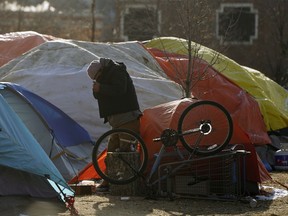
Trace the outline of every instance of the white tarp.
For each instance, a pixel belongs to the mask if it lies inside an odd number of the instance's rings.
[[[178,84],[168,79],[166,75],[151,55],[139,43],[135,42],[108,44],[110,43],[96,43],[66,40],[55,40],[53,41],[47,41],[8,63],[0,68],[0,80],[3,82],[11,82],[16,83],[39,95],[61,109],[86,129],[90,134],[92,138],[96,139],[104,132],[109,129],[109,126],[103,124],[103,119],[99,119],[98,109],[98,105],[92,94],[92,82],[89,78],[86,72],[87,67],[92,60],[104,57],[125,63],[128,71],[134,82],[138,96],[141,110],[163,103],[182,98],[182,91]]]

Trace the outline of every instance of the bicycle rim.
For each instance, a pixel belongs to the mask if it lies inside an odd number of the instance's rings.
[[[199,101],[194,103],[187,107],[179,118],[178,127],[179,138],[185,148],[196,155],[207,156],[215,154],[219,152],[225,148],[229,143],[231,139],[233,132],[233,124],[232,119],[230,115],[226,109],[221,105],[215,102],[211,101]]]
[[[141,176],[146,168],[148,157],[147,149],[143,141],[140,136],[133,132],[127,129],[113,129],[108,131],[99,137],[93,149],[92,155],[92,159],[94,167],[96,171],[103,179],[112,184],[119,184],[117,185],[127,184],[136,180],[140,176]],[[122,152],[121,150],[116,152],[107,152],[103,157],[103,153],[107,148],[108,143],[112,136],[115,140],[115,137],[120,138],[122,143],[129,145],[130,152]]]

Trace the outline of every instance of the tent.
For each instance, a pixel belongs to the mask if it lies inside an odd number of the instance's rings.
[[[68,181],[73,177],[91,161],[92,141],[86,130],[68,116],[62,111],[39,96],[16,84],[0,82],[0,95],[4,98],[6,102],[22,121],[55,165],[61,173],[65,180]]]
[[[48,198],[57,197],[61,198],[64,202],[66,197],[73,197],[74,193],[68,185],[58,170],[38,143],[28,129],[6,101],[1,94],[0,96],[0,171],[1,169],[0,181],[1,185],[0,190],[0,195],[28,195],[34,197]]]
[[[161,145],[152,141],[154,137],[159,137],[162,131],[167,128],[171,128],[177,130],[177,126],[180,116],[186,107],[193,103],[195,99],[184,98],[170,102],[159,105],[145,110],[143,117],[141,120],[141,136],[147,146],[149,158],[149,161],[153,161],[154,154],[160,151]],[[239,125],[239,121],[232,112],[231,116],[233,120],[233,134],[229,145],[240,145],[242,149],[251,152],[246,158],[245,174],[247,182],[253,182],[255,183],[262,182],[272,179],[262,163],[260,159],[257,155],[254,145],[251,144],[253,139],[248,136],[245,130],[240,129]],[[263,140],[270,141],[267,135],[259,130],[259,136],[264,136],[257,141]],[[258,105],[253,104],[248,105],[251,109],[255,109]],[[230,103],[235,103],[235,101],[231,100]],[[195,114],[197,117],[197,113],[192,113]],[[228,110],[230,112],[228,105]],[[193,122],[193,119],[190,120]],[[264,124],[262,120],[263,126]]]

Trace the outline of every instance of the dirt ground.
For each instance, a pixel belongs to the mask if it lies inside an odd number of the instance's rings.
[[[81,196],[76,198],[75,206],[78,211],[79,215],[100,215],[130,216],[128,215],[150,216],[154,215],[157,216],[188,216],[199,215],[212,216],[221,215],[258,216],[288,216],[288,196],[283,197],[275,200],[266,200],[266,201],[257,199],[257,206],[252,208],[248,202],[232,201],[223,201],[185,198],[177,198],[173,200],[167,199],[150,200],[143,197],[132,197],[128,200],[121,200],[121,197],[117,196],[112,196],[107,194],[105,195]],[[273,179],[278,181],[288,186],[288,172],[276,172],[272,174]],[[286,188],[276,183],[270,182],[265,184],[265,186],[269,186],[275,188],[287,190]],[[70,214],[66,212],[58,215],[66,216]],[[266,192],[272,192],[272,189],[267,189]]]
[[[137,197],[131,196],[129,200],[121,200],[121,196],[115,196],[101,193],[103,194],[97,194],[85,196],[76,196],[75,201],[75,208],[81,216],[99,215],[116,216],[139,216],[149,216],[153,215],[158,216],[175,216],[204,215],[215,216],[219,215],[256,216],[284,216],[288,215],[288,196],[266,201],[257,199],[257,206],[253,208],[247,203],[233,200],[227,201],[208,200],[191,198],[177,198],[171,201],[171,200],[162,198],[157,200],[146,199],[145,197]],[[0,197],[0,212],[1,216],[33,216],[51,215],[60,216],[69,216],[70,212],[61,204],[59,202],[19,197]],[[272,178],[288,186],[288,172],[272,172]],[[274,188],[287,189],[276,183],[270,182],[265,184],[265,186],[271,186]],[[271,188],[268,192],[272,192]]]

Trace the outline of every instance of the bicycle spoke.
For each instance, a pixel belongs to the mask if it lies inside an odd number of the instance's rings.
[[[232,135],[233,127],[232,120],[228,112],[219,104],[215,102],[209,101],[199,101],[192,104],[184,110],[179,120],[178,125],[179,138],[185,148],[189,151],[198,155],[208,155],[216,153],[222,150],[228,144],[230,140]]]
[[[147,150],[142,139],[135,133],[129,130],[125,129],[113,129],[103,134],[97,141],[93,149],[92,160],[93,158],[93,164],[96,171],[103,179],[111,183],[116,184],[126,184],[133,181],[138,177],[142,175],[146,167],[148,156]],[[98,154],[99,156],[100,149],[107,148],[108,143],[112,140],[115,145],[115,141],[119,140],[119,148],[115,149],[113,152],[109,151],[106,154],[105,158],[105,162],[102,161],[102,166]]]

